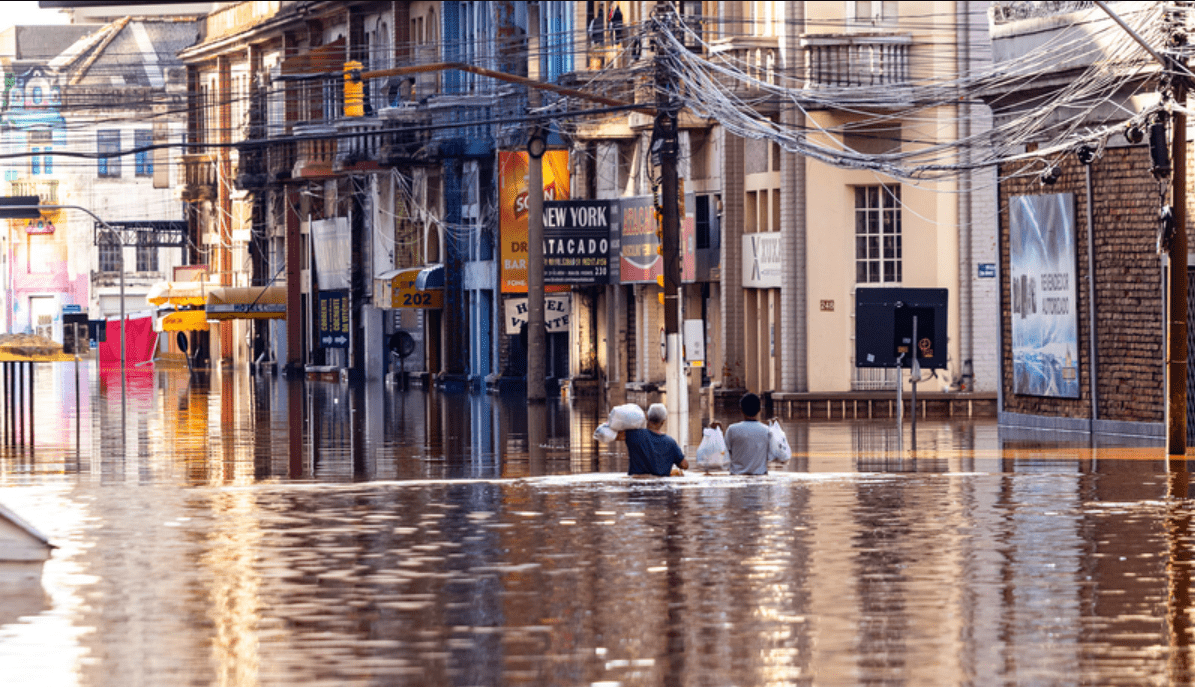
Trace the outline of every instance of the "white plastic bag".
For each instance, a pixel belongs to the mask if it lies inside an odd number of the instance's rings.
[[[726,453],[726,447],[723,433],[720,427],[708,427],[703,430],[703,438],[696,451],[696,468],[706,470],[721,470],[726,469],[728,461]]]
[[[593,439],[598,442],[604,444],[608,444],[614,442],[617,438],[618,433],[611,428],[608,424],[603,423],[597,427],[593,435]]]
[[[783,463],[787,463],[791,457],[791,450],[785,434],[777,421],[773,419],[769,424],[769,447],[768,460],[772,462]]]
[[[608,423],[609,427],[617,433],[633,429],[643,429],[647,427],[646,414],[641,407],[633,403],[629,403],[615,407],[610,411]]]

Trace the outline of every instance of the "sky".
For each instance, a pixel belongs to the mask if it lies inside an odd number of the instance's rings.
[[[3,3],[3,10],[0,14],[0,30],[5,30],[15,25],[33,25],[64,24],[68,23],[67,15],[56,10],[48,9],[39,9],[37,0],[21,1]]]

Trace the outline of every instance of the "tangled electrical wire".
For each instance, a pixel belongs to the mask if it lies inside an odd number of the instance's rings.
[[[919,78],[896,66],[895,50],[865,54],[856,50],[857,60],[838,82],[827,80],[816,64],[807,69],[783,69],[778,65],[744,60],[724,45],[711,43],[676,16],[656,16],[651,29],[657,40],[657,56],[671,77],[667,97],[691,113],[715,121],[740,138],[773,141],[787,151],[837,167],[869,170],[903,180],[918,181],[946,178],[970,170],[1024,162],[1023,173],[1038,173],[1041,161],[1086,146],[1100,153],[1111,135],[1145,124],[1159,109],[1185,109],[1184,105],[1158,98],[1152,82],[1165,76],[1156,61],[1130,34],[1106,19],[1068,27],[1024,56],[992,63],[983,69],[941,77]],[[1164,3],[1138,5],[1125,15],[1132,31],[1182,65],[1189,47],[1172,43]],[[982,103],[990,104],[996,124],[959,139],[938,134],[943,127],[954,129],[961,116],[943,116],[943,108]],[[901,134],[907,129],[923,135],[901,140],[887,152],[866,152],[851,146],[851,133]],[[1085,66],[1082,72],[1061,87],[1049,82],[1052,73]],[[788,124],[769,113],[788,108],[798,115],[799,124]],[[1121,103],[1135,98],[1149,103],[1139,112],[1129,111]],[[842,113],[850,124],[830,124],[823,111]],[[1015,91],[1029,94],[1008,98]]]

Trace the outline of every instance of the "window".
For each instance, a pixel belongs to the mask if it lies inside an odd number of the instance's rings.
[[[97,134],[97,154],[114,153],[120,151],[120,130],[99,130]],[[116,156],[109,157],[105,156],[97,158],[97,172],[99,177],[120,177],[121,173],[120,158]]]
[[[902,281],[902,252],[900,186],[867,186],[855,188],[856,246],[856,283],[882,283]]]
[[[138,245],[136,253],[136,270],[139,272],[158,272],[158,251],[156,246]]]
[[[49,154],[52,149],[52,133],[48,130],[31,130],[27,134],[30,156],[30,167],[29,171],[31,175],[53,174],[52,158]]]
[[[856,1],[848,1],[846,5],[848,24],[854,27],[894,25],[898,16],[897,2],[890,0],[858,0]]]
[[[121,270],[122,265],[121,246],[114,237],[105,232],[101,237],[98,247],[99,269],[102,272],[117,272]]]
[[[135,136],[134,147],[139,149],[135,155],[135,176],[140,177],[152,177],[154,173],[153,164],[153,150],[140,150],[140,149],[150,147],[153,143],[153,134],[152,130],[136,130],[134,133]]]

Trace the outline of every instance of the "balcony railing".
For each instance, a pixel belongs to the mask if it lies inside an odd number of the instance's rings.
[[[293,177],[325,177],[333,174],[338,142],[336,136],[336,127],[319,124],[317,125],[296,125],[293,130],[294,135],[301,138],[297,143],[296,159],[293,171]]]
[[[733,68],[746,74],[756,80],[771,85],[777,85],[777,71],[780,67],[779,52],[779,37],[746,36],[714,40],[711,46],[711,57],[720,57],[730,62]]]
[[[334,169],[339,171],[359,166],[363,163],[377,162],[386,136],[381,131],[386,123],[375,117],[355,117],[342,119],[335,124],[338,135]]]
[[[213,154],[183,154],[182,159],[185,183],[184,198],[190,200],[213,197],[217,184],[217,161]]]
[[[1090,0],[1053,0],[1039,1],[1016,0],[992,2],[989,12],[992,22],[997,25],[1021,20],[1051,17],[1089,9],[1096,5]]]
[[[294,173],[295,165],[297,161],[297,144],[293,141],[285,141],[281,142],[271,142],[267,149],[267,172],[271,180],[282,180],[289,179]]]
[[[909,55],[912,38],[908,35],[865,35],[852,34],[848,35],[806,35],[800,39],[806,55],[807,88],[868,87],[891,87],[908,86],[910,79]]]
[[[12,196],[39,196],[41,205],[59,205],[58,194],[59,181],[55,180],[44,180],[40,181],[17,181],[11,183]]]

